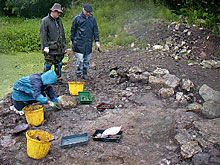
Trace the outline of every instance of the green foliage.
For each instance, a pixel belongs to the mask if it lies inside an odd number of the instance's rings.
[[[29,20],[18,18],[11,18],[3,17],[5,18],[0,18],[0,22],[2,22],[2,26],[0,26],[0,52],[18,51],[21,52],[28,52],[40,49],[40,45],[39,32],[40,21],[36,19]]]
[[[7,13],[9,15],[13,15],[20,16],[28,18],[41,17],[48,13],[49,11],[49,10],[55,2],[59,3],[63,6],[61,7],[67,7],[71,4],[72,0],[55,0],[57,1],[51,0],[46,0],[48,1],[42,0],[18,0],[20,1],[14,0],[7,0],[5,1],[5,5],[3,8]]]
[[[204,0],[197,1],[193,0],[160,0],[162,2],[170,7],[175,10],[176,13],[187,17],[189,23],[199,25],[197,26],[204,27],[210,29],[211,29],[214,31],[219,31],[218,26],[219,21],[220,23],[219,13],[220,15],[220,1],[218,0],[208,0],[210,1]]]
[[[146,20],[152,18],[159,18],[168,20],[172,20],[176,17],[166,7],[159,5],[154,5],[153,3],[140,1],[113,0],[110,1],[101,0],[99,1],[91,1],[93,9],[93,14],[96,18],[98,23],[100,34],[100,41],[103,46],[125,46],[129,45],[134,42],[134,38],[130,36],[126,33],[124,29],[124,25],[128,23],[142,20]],[[0,17],[0,52],[7,52],[12,51],[17,52],[17,51],[21,52],[40,51],[40,40],[39,33],[40,23],[40,19],[11,18],[7,17]],[[80,0],[77,4],[73,4],[73,7],[66,10],[62,19],[64,25],[67,42],[69,48],[70,46],[70,29],[72,24],[73,18],[77,15],[81,13],[82,8]]]

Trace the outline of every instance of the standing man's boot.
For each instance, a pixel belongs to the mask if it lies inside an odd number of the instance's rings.
[[[52,65],[47,63],[45,63],[44,66],[44,72],[46,72],[50,70]]]

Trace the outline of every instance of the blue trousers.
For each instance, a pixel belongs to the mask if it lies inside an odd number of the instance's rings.
[[[89,62],[91,54],[87,54],[87,55],[85,54],[77,53],[75,54],[76,58],[76,68],[77,66],[76,70],[76,74],[79,75],[83,75],[81,74],[87,75],[87,72],[89,68]]]

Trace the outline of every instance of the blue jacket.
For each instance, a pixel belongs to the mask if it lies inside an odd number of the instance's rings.
[[[42,74],[34,74],[20,79],[14,84],[12,94],[12,98],[17,101],[28,101],[35,100],[43,104],[47,104],[48,103],[48,99],[47,96],[53,101],[57,101],[57,97],[51,85],[57,82],[57,76],[55,72],[50,70]]]
[[[75,52],[85,54],[87,55],[91,53],[92,51],[92,43],[94,39],[96,43],[97,42],[99,41],[99,35],[97,23],[94,17],[92,16],[85,17],[83,13],[81,13],[81,14],[75,17],[72,24],[71,31],[71,35],[72,47]]]

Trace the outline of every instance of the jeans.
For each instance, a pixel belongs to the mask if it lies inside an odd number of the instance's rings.
[[[86,55],[86,54],[77,53],[75,54],[76,58],[76,68],[77,66],[76,70],[76,74],[79,75],[83,75],[81,74],[86,75],[87,75],[87,72],[89,68],[89,62],[91,54]]]

